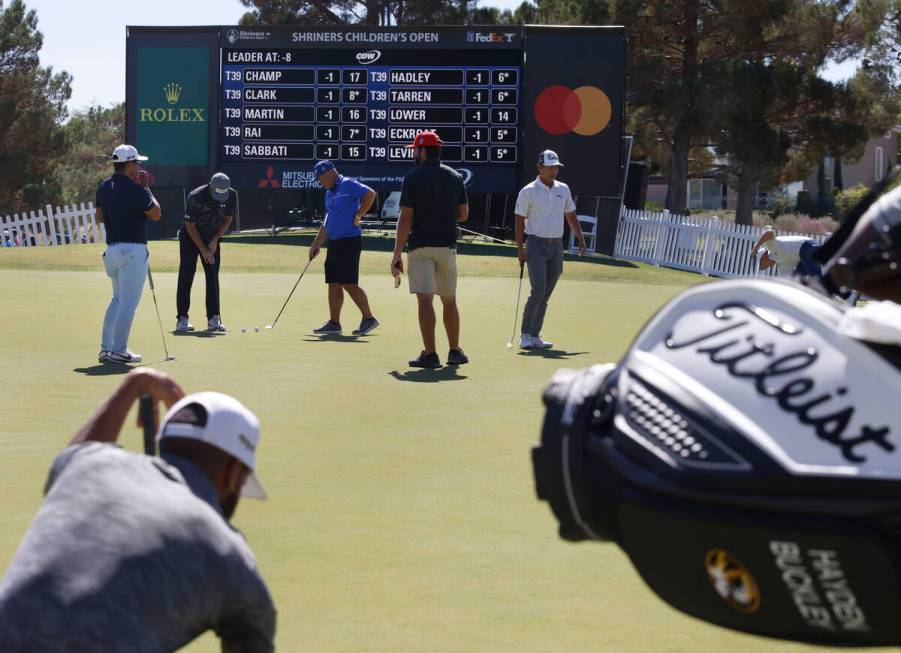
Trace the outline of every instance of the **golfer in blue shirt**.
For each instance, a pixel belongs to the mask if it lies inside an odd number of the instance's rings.
[[[141,296],[148,267],[147,231],[148,220],[159,221],[161,217],[160,206],[149,189],[149,177],[140,164],[148,158],[140,155],[135,147],[124,144],[117,147],[111,157],[114,167],[114,174],[102,182],[96,193],[95,202],[97,222],[105,224],[107,248],[103,255],[104,268],[112,283],[113,294],[104,317],[99,363],[141,363],[142,356],[128,350],[128,340],[135,312]]]
[[[329,320],[313,332],[320,335],[337,335],[342,333],[340,315],[345,291],[361,311],[362,317],[360,327],[352,332],[355,336],[365,335],[380,325],[371,312],[366,294],[359,284],[359,265],[362,248],[362,230],[360,226],[361,219],[369,210],[376,198],[375,190],[353,179],[340,175],[331,161],[319,161],[314,168],[314,175],[326,190],[325,201],[326,217],[309,250],[310,261],[316,257],[324,241],[328,238],[327,257],[325,263],[325,279],[328,286]]]

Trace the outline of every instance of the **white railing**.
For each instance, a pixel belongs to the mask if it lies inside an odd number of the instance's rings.
[[[703,218],[660,212],[623,209],[616,237],[614,257],[721,277],[772,275],[776,268],[758,273],[757,262],[749,254],[763,232],[763,228],[724,222],[717,218]],[[805,235],[818,242],[823,240],[822,236],[803,234],[792,235]],[[790,235],[787,231],[778,235]]]
[[[13,246],[33,246],[75,244],[105,242],[106,237],[104,224],[98,225],[95,220],[95,211],[92,203],[73,205],[54,208],[49,204],[42,210],[4,216],[0,215],[0,249],[9,243]]]

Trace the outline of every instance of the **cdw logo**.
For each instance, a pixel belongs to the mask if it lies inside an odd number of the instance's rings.
[[[371,64],[375,62],[380,58],[382,53],[377,50],[370,50],[372,51],[360,52],[356,54],[356,59],[358,63],[365,65]]]

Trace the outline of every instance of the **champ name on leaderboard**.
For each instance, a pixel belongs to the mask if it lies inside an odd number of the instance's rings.
[[[517,162],[519,69],[490,67],[381,68],[292,66],[286,67],[226,67],[223,77],[236,83],[225,88],[224,134],[226,159],[259,159],[312,160],[316,158],[356,161],[410,162],[412,152],[404,147],[420,130],[435,129],[446,144],[443,158],[448,161],[474,163],[513,163]]]

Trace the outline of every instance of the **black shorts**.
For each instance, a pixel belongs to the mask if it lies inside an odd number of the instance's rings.
[[[362,236],[358,236],[333,240],[328,243],[325,265],[325,283],[350,284],[357,284],[359,280],[359,265],[362,248]]]

